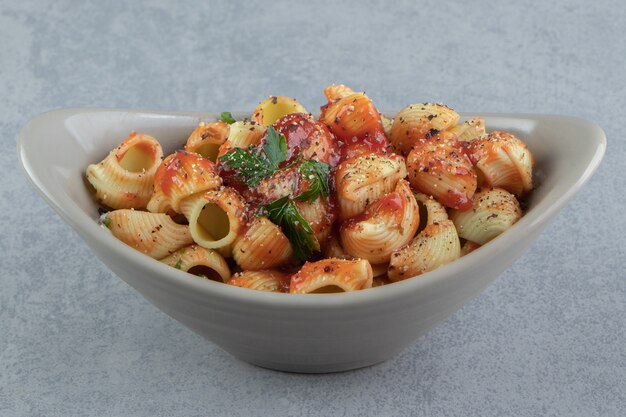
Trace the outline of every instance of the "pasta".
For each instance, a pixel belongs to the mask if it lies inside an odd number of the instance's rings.
[[[521,218],[522,212],[519,204],[514,195],[502,189],[495,188],[480,190],[475,196],[472,210],[464,211],[452,210],[449,217],[453,220],[458,232],[459,236],[482,246],[506,230]]]
[[[160,260],[163,263],[180,270],[208,279],[220,282],[227,282],[231,276],[230,270],[226,261],[218,252],[194,244],[190,246],[182,248],[174,253]]]
[[[400,111],[396,116],[390,131],[390,141],[393,147],[399,152],[405,155],[409,153],[413,147],[417,145],[422,141],[438,134],[455,125],[459,119],[460,115],[450,108],[444,105],[432,103],[422,103],[409,105]]]
[[[221,178],[217,175],[215,164],[195,153],[177,152],[165,158],[155,173],[154,192],[147,206],[148,211],[159,213],[165,213],[171,210],[181,214],[181,202],[188,197],[201,192],[215,189],[222,184]]]
[[[259,104],[253,113],[253,118],[256,122],[266,126],[273,125],[276,121],[289,114],[296,113],[308,113],[307,111],[297,100],[283,96],[271,96]]]
[[[473,195],[477,186],[477,178],[470,160],[465,152],[465,148],[454,138],[432,137],[412,149],[407,158],[407,167],[410,183],[417,191],[431,195],[444,205],[448,207],[463,210],[471,208]]]
[[[233,275],[231,279],[227,281],[227,284],[259,291],[272,292],[286,292],[289,286],[289,275],[283,272],[276,270],[265,270],[253,271],[249,270]]]
[[[341,241],[346,252],[357,258],[367,259],[371,264],[379,264],[389,262],[392,253],[397,249],[406,245],[413,237],[419,225],[419,212],[417,204],[407,180],[400,180],[394,192],[387,195],[369,205],[364,213],[343,223],[340,230]]]
[[[338,166],[335,173],[335,183],[338,199],[339,219],[347,219],[362,213],[369,203],[379,199],[393,190],[399,180],[406,177],[407,171],[404,159],[397,155],[383,155],[373,153],[346,160]]]
[[[184,147],[185,151],[197,153],[203,157],[215,163],[217,160],[220,146],[227,140],[230,132],[230,125],[222,121],[217,121],[215,122],[205,123],[203,122],[191,133]]]
[[[295,274],[291,277],[290,284],[290,293],[320,293],[345,292],[371,288],[372,284],[373,274],[371,265],[366,260],[344,260],[331,258],[312,263],[305,263],[303,267]]]
[[[145,212],[132,209],[122,209],[108,212],[103,222],[116,238],[139,251],[155,259],[161,259],[194,242],[187,226],[176,224],[167,214]]]
[[[236,239],[245,226],[246,204],[242,197],[233,188],[225,187],[218,190],[208,191],[185,199],[181,205],[181,211],[188,220],[190,233],[194,241],[199,245],[205,248],[218,250],[228,256]]]
[[[532,157],[525,144],[514,136],[508,133],[496,131],[472,140],[469,145],[469,151],[470,157],[479,173],[482,181],[481,186],[494,187],[499,187],[517,195],[522,195],[532,189]]]
[[[133,132],[100,163],[89,165],[86,172],[86,177],[96,191],[96,198],[103,204],[114,209],[133,208],[145,208],[153,192],[154,176],[163,154],[161,146],[153,137]]]
[[[87,166],[86,177],[95,190],[95,197],[106,209],[100,221],[118,240],[166,265],[217,283],[265,292],[299,294],[351,292],[388,285],[422,275],[479,250],[522,218],[522,200],[533,188],[533,156],[522,140],[511,133],[487,130],[486,120],[480,116],[463,119],[451,107],[433,103],[411,104],[396,114],[382,115],[366,94],[339,83],[324,88],[325,103],[316,119],[295,99],[274,95],[261,102],[253,112],[251,119],[237,120],[228,112],[221,113],[218,120],[199,122],[179,150],[164,157],[160,143],[149,135],[133,132],[101,162]]]

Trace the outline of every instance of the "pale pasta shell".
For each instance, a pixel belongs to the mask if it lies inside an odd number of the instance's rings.
[[[223,256],[231,256],[232,247],[236,239],[243,231],[246,220],[246,201],[233,189],[226,186],[218,190],[209,191],[189,197],[181,203],[181,211],[188,220],[191,235],[196,243],[205,248],[218,250]]]
[[[312,202],[295,201],[296,205],[299,212],[302,216],[310,225],[316,238],[319,243],[321,248],[324,248],[331,233],[332,229],[332,225],[335,216],[332,213],[329,206],[329,202],[322,198],[318,198]]]
[[[463,122],[449,129],[449,131],[456,135],[457,139],[466,142],[486,134],[486,130],[485,123],[484,119],[479,117],[474,117]]]
[[[335,182],[338,198],[339,217],[343,220],[358,215],[364,211],[367,205],[392,191],[399,180],[406,177],[407,171],[404,158],[398,155],[367,154],[342,162],[337,168],[335,174]]]
[[[246,149],[251,145],[255,146],[260,144],[261,140],[265,134],[267,129],[265,125],[252,121],[238,121],[231,124],[229,130],[228,139],[219,147],[218,158],[236,148]]]
[[[256,122],[266,126],[271,125],[281,118],[289,114],[296,113],[308,113],[308,111],[295,99],[283,96],[271,96],[260,103],[253,112],[253,118]]]
[[[423,103],[419,104],[412,104],[399,111],[396,115],[390,133],[390,141],[392,145],[396,150],[405,155],[420,141],[452,127],[458,122],[460,116],[452,109],[442,104],[430,103]]]
[[[340,229],[341,242],[346,252],[357,258],[367,259],[372,264],[388,263],[393,252],[410,242],[413,238],[419,225],[419,210],[414,196],[407,181],[400,180],[394,192],[387,195],[369,205],[363,215],[347,221],[343,223]]]
[[[469,148],[471,158],[481,175],[484,186],[502,188],[516,195],[522,195],[532,189],[532,172],[533,160],[532,155],[525,144],[513,135],[503,132],[496,131],[471,141]]]
[[[483,245],[502,233],[520,219],[522,215],[522,211],[518,202],[514,195],[503,189],[495,188],[491,189],[484,189],[475,194],[473,208],[467,211],[463,211],[451,210],[450,217],[454,222],[460,237],[474,242],[480,245]]]
[[[291,277],[290,286],[290,293],[319,293],[353,291],[369,288],[372,286],[373,274],[372,269],[368,261],[361,259],[353,260],[331,259],[326,259],[311,263],[305,263],[299,271]]]
[[[189,229],[186,225],[181,225],[174,222],[168,215],[160,213],[153,213],[129,209],[119,209],[106,214],[105,223],[113,235],[118,239],[137,250],[155,259],[161,259],[173,253],[182,247],[189,245],[193,242]]]
[[[435,223],[440,223],[448,219],[448,215],[445,207],[431,196],[421,193],[416,193],[415,196],[417,202],[421,209],[423,206],[423,213],[420,209],[420,224],[426,226]]]
[[[453,222],[449,220],[444,220],[443,222],[430,224],[416,236],[414,240],[408,245],[395,252],[391,258],[388,271],[388,276],[391,281],[398,281],[417,276],[435,269],[441,266],[451,262],[460,257],[460,242]]]
[[[223,257],[217,252],[194,244],[190,246],[182,248],[174,253],[160,260],[163,263],[180,270],[212,280],[220,282],[226,282],[231,277],[231,273],[227,263]]]
[[[240,287],[247,288],[259,291],[272,292],[286,292],[289,285],[289,276],[282,272],[275,270],[267,269],[269,270],[249,271],[245,271],[235,274],[227,283],[227,284]]]
[[[96,198],[103,204],[114,209],[131,208],[141,209],[145,208],[153,192],[153,185],[155,173],[161,161],[163,154],[161,146],[153,137],[133,132],[117,147],[111,151],[105,159],[96,164],[89,165],[86,171],[86,177],[96,191]]]
[[[216,121],[214,122],[201,122],[198,126],[191,134],[187,140],[184,149],[188,152],[194,152],[215,163],[217,160],[220,146],[227,140],[230,130],[230,125],[222,121]]]
[[[171,210],[181,213],[181,202],[189,196],[209,190],[213,190],[221,186],[222,181],[216,172],[215,164],[197,154],[180,151],[172,154],[165,158],[155,174],[154,193],[147,207],[149,211],[165,213]]]
[[[293,252],[291,245],[287,237],[283,233],[280,228],[265,217],[256,217],[252,221],[248,229],[242,237],[236,241],[233,250],[233,256],[238,265],[245,270],[258,270],[272,268],[286,263],[291,259]]]

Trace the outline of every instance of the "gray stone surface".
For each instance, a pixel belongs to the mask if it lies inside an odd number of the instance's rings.
[[[462,2],[355,2],[348,4],[206,2],[41,2],[0,0],[0,141],[5,152],[0,153],[0,416],[138,415],[293,416],[406,415],[479,416],[626,416],[626,194],[626,148],[624,112],[626,102],[626,8],[622,2],[482,2],[473,6]],[[91,106],[186,110],[248,110],[270,93],[295,96],[312,109],[323,102],[321,90],[334,81],[365,89],[380,108],[398,108],[415,101],[442,101],[462,111],[496,111],[571,114],[594,120],[605,129],[610,144],[603,165],[587,186],[559,215],[527,254],[484,293],[395,359],[371,368],[341,374],[310,376],[272,372],[239,362],[158,311],[99,263],[78,237],[29,187],[16,162],[15,139],[20,127],[35,114],[57,107]]]

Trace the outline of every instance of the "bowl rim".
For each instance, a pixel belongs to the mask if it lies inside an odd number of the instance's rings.
[[[174,269],[129,247],[109,233],[102,233],[101,227],[71,199],[60,201],[42,181],[32,164],[25,145],[29,138],[27,130],[43,118],[56,115],[65,119],[76,114],[98,112],[132,113],[138,115],[158,115],[174,117],[189,117],[204,119],[211,112],[175,112],[134,109],[86,108],[61,108],[42,113],[30,119],[19,132],[17,142],[17,152],[21,167],[32,186],[60,217],[76,231],[90,247],[88,238],[95,239],[116,256],[124,258],[149,275],[153,285],[166,285],[185,291],[194,293],[199,297],[216,297],[228,302],[241,303],[251,306],[298,309],[307,310],[311,309],[368,305],[374,302],[390,302],[403,294],[426,290],[444,279],[462,273],[471,264],[483,262],[504,252],[510,247],[539,228],[561,209],[587,182],[598,167],[605,153],[607,145],[605,132],[596,124],[576,116],[516,113],[496,113],[484,112],[460,113],[462,117],[472,116],[538,120],[548,118],[583,123],[595,131],[593,137],[598,143],[587,165],[570,188],[553,200],[544,198],[505,233],[477,250],[450,263],[420,276],[410,278],[385,286],[351,292],[335,294],[293,294],[256,291],[197,278],[185,272]]]

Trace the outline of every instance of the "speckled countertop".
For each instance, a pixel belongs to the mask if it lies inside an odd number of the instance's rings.
[[[623,416],[626,412],[626,147],[624,110],[626,106],[626,6],[621,2],[481,2],[479,7],[461,2],[354,2],[350,4],[278,2],[245,6],[239,2],[37,2],[22,0],[0,2],[0,138],[4,152],[0,153],[0,416],[158,415],[267,416],[431,415],[448,416]],[[22,125],[35,114],[54,108],[76,106],[143,108],[167,110],[249,110],[270,93],[295,96],[311,109],[323,103],[322,88],[334,81],[365,89],[379,107],[396,109],[415,101],[440,101],[462,110],[569,114],[593,120],[605,129],[609,143],[605,161],[589,183],[547,228],[532,248],[481,295],[390,362],[358,371],[327,375],[297,375],[268,371],[237,361],[157,310],[97,261],[80,239],[29,187],[16,161],[15,138]]]

